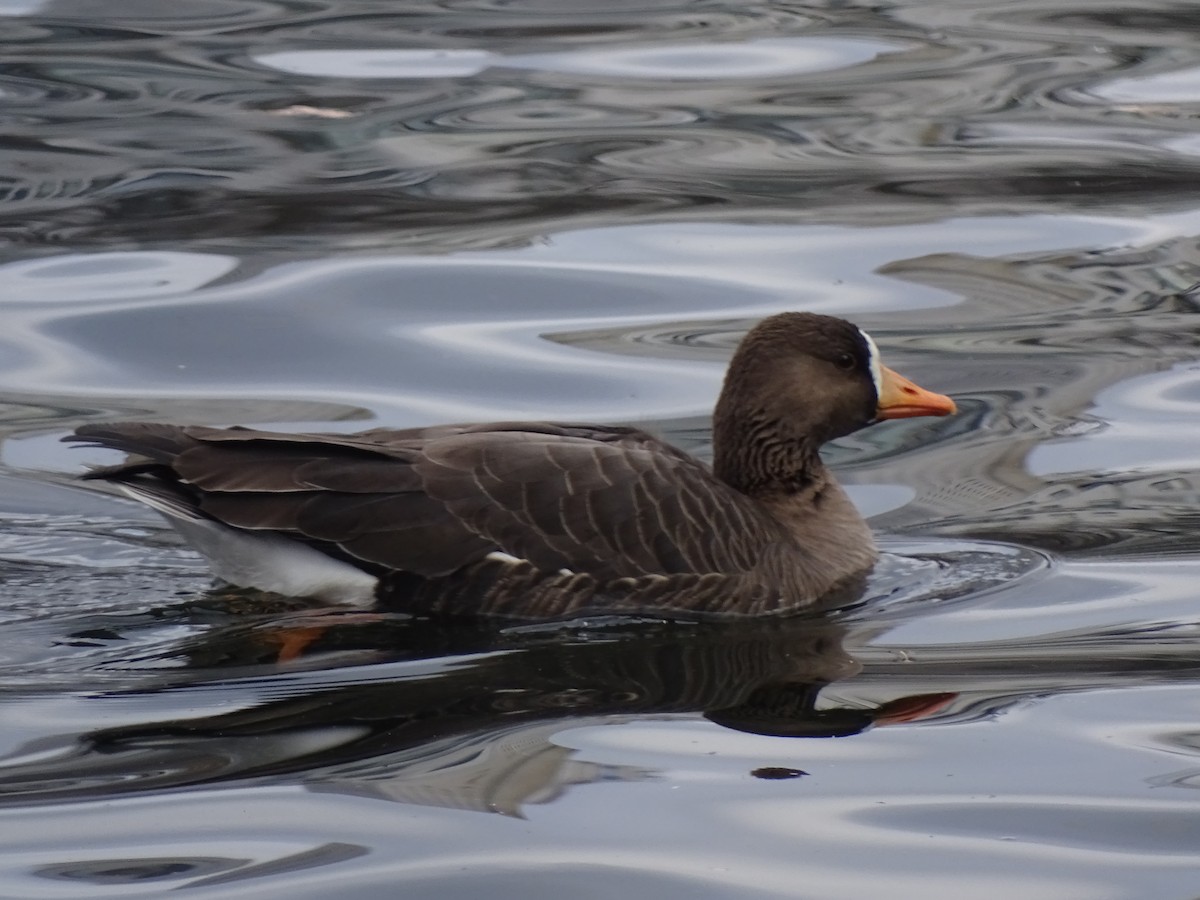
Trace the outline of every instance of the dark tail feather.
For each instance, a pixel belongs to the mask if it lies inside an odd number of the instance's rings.
[[[91,473],[83,477],[96,478],[106,478],[121,485],[126,493],[169,518],[197,520],[211,518],[199,510],[199,497],[196,491],[176,480],[165,480],[159,477],[134,474],[130,472],[134,467],[129,467],[124,471],[119,471],[110,475]]]
[[[90,424],[79,427],[73,434],[63,437],[63,441],[110,448],[145,458],[164,465],[170,465],[179,454],[196,442],[188,437],[181,426],[152,423],[111,423],[107,424]],[[100,469],[84,477],[95,478],[105,478]]]

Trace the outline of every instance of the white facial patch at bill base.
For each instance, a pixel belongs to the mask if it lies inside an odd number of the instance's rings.
[[[876,393],[877,401],[881,397],[882,389],[882,376],[880,356],[878,348],[873,339],[864,331],[860,327],[859,332],[866,343],[869,351],[869,366]]]

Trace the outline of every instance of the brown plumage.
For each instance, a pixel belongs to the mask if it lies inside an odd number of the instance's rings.
[[[124,450],[136,457],[123,465],[96,470],[83,477],[109,480],[160,511],[210,558],[218,575],[237,584],[346,602],[379,601],[413,611],[540,618],[607,612],[761,615],[794,611],[850,585],[870,568],[876,555],[869,529],[817,455],[821,444],[882,418],[951,413],[953,401],[918,388],[879,364],[873,341],[840,318],[789,312],[768,318],[750,332],[734,354],[714,415],[714,469],[638,429],[589,425],[522,422],[373,430],[351,435],[277,433],[247,429],[132,423],[85,425],[68,439]]]

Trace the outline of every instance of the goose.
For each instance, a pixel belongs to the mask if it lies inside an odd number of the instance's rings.
[[[81,478],[106,481],[157,511],[209,562],[216,577],[235,586],[337,604],[424,614],[546,620],[607,613],[697,617],[749,617],[794,613],[860,585],[878,556],[871,530],[819,456],[820,446],[879,420],[953,414],[952,399],[919,387],[882,364],[877,346],[865,331],[838,317],[790,311],[765,318],[745,335],[730,361],[712,420],[712,467],[644,431],[631,427],[528,421],[368,430],[352,434],[275,432],[251,428],[128,422],[84,424],[65,440],[123,451],[131,456],[122,464],[92,469]]]

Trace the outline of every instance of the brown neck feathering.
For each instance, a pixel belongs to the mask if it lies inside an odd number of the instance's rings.
[[[794,424],[783,420],[771,408],[774,404],[757,395],[757,391],[747,389],[738,372],[731,368],[714,413],[713,436],[713,468],[715,476],[743,494],[760,497],[797,494],[823,482],[825,478],[825,469],[818,453],[819,443],[808,435],[798,434]]]
[[[713,467],[715,476],[742,493],[751,496],[799,493],[824,478],[823,466],[816,447],[807,441],[787,435],[780,422],[762,409],[733,411],[727,410],[723,417],[719,406],[714,420],[713,443]]]

